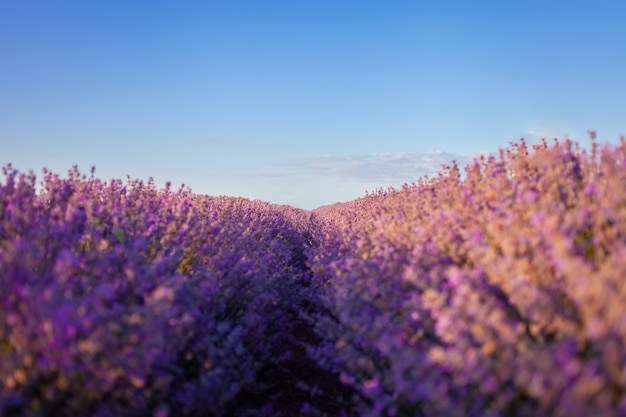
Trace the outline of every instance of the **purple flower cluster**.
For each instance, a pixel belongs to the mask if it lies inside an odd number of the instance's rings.
[[[5,166],[0,187],[0,416],[295,416],[626,416],[626,140],[617,145],[583,151],[571,141],[529,147],[522,141],[492,157],[481,157],[461,171],[454,162],[438,176],[396,189],[380,190],[356,200],[307,211],[239,198],[208,197],[134,180],[105,182],[72,169],[65,179],[46,171],[40,185],[33,176]]]
[[[588,153],[570,141],[528,148],[522,140],[497,156],[477,159],[462,172],[454,163],[438,176],[396,189],[381,190],[358,200],[315,209],[312,220],[318,245],[310,250],[311,265],[326,311],[321,310],[315,317],[317,332],[325,342],[310,349],[321,365],[341,374],[341,380],[358,392],[353,401],[362,416],[626,416],[626,143],[622,137],[621,145],[599,148],[594,141]]]
[[[47,171],[39,186],[34,176],[19,173],[9,166],[4,168],[4,182],[0,184],[0,415],[92,416],[149,415],[271,415],[277,394],[272,397],[274,381],[261,376],[269,370],[277,368],[293,354],[289,338],[310,278],[303,259],[302,236],[308,222],[308,212],[244,199],[193,195],[188,189],[157,189],[151,181],[103,181],[80,174],[75,167],[64,180]]]

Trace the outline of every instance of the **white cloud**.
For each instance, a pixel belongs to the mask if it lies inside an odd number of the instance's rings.
[[[561,141],[567,137],[574,140],[578,139],[575,129],[562,127],[542,126],[536,126],[536,127],[523,131],[515,138],[511,138],[512,141],[517,142],[522,136],[528,145],[541,143],[542,139],[545,138],[548,143],[551,144],[555,138]]]
[[[249,198],[255,198],[281,204],[287,204],[302,208],[310,209],[340,201],[347,201],[364,196],[366,191],[373,191],[380,188],[398,187],[405,183],[415,182],[421,177],[435,175],[442,171],[442,164],[450,164],[454,159],[461,169],[474,158],[481,154],[461,154],[438,151],[404,152],[371,154],[325,155],[308,157],[284,161],[272,166],[267,166],[255,172],[248,171],[229,181],[230,192]]]
[[[370,183],[375,182],[382,186],[399,185],[405,182],[412,182],[424,176],[434,175],[441,171],[443,164],[449,164],[455,159],[459,167],[463,167],[478,155],[458,154],[440,151],[430,151],[428,152],[406,152],[371,154],[333,155],[326,155],[294,160],[281,164],[281,167],[305,174],[339,178],[347,180],[356,180]]]

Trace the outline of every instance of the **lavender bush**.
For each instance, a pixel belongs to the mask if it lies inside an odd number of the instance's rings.
[[[481,157],[462,170],[453,163],[437,176],[395,189],[381,190],[353,201],[307,211],[238,198],[210,197],[134,180],[105,182],[72,169],[65,179],[46,171],[39,185],[33,174],[22,174],[7,165],[0,187],[0,415],[13,416],[381,416],[626,416],[626,140],[601,148],[593,141],[589,152],[569,140],[529,147],[522,140],[494,157]]]
[[[0,415],[88,415],[105,416],[128,415],[273,415],[272,401],[281,401],[279,393],[272,395],[272,382],[259,376],[290,358],[289,338],[308,280],[301,245],[307,215],[296,209],[241,199],[201,197],[184,188],[159,190],[150,182],[112,180],[109,184],[72,170],[66,180],[47,172],[37,194],[35,176],[20,174],[9,166],[4,169],[5,180],[0,192]]]
[[[341,373],[342,381],[359,391],[355,401],[362,416],[615,416],[626,414],[626,285],[626,143],[623,138],[619,146],[599,149],[594,141],[590,154],[570,141],[528,148],[523,141],[493,157],[477,159],[462,172],[453,164],[436,178],[376,193],[351,202],[314,210],[318,246],[311,251],[312,266],[329,312],[318,316],[317,329],[326,342],[312,351],[322,365]]]

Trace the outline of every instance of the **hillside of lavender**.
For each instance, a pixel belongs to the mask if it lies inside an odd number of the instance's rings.
[[[626,139],[615,145],[591,144],[588,151],[569,140],[530,146],[519,140],[495,156],[482,156],[464,168],[452,163],[436,176],[310,211],[241,198],[199,196],[187,188],[156,187],[152,180],[103,180],[74,168],[63,176],[44,170],[42,178],[5,166],[0,184],[0,415],[5,416],[372,416],[626,416]]]

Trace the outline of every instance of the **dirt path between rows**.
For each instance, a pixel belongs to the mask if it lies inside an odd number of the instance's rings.
[[[281,333],[283,352],[291,352],[289,359],[281,361],[278,365],[263,369],[258,376],[258,384],[270,387],[262,393],[242,393],[236,401],[251,402],[261,409],[261,415],[279,415],[288,417],[304,415],[309,416],[331,417],[335,416],[356,417],[355,413],[351,411],[351,401],[354,391],[340,382],[339,375],[321,368],[309,355],[308,349],[316,346],[323,341],[315,332],[313,324],[302,316],[303,312],[311,315],[320,311],[318,300],[299,296],[300,305],[287,311],[292,325]],[[311,295],[307,290],[313,273],[308,265],[305,247],[313,244],[310,233],[304,233],[302,241],[302,247],[298,248],[291,270],[299,277],[293,281],[295,295],[301,291]],[[236,411],[229,415],[238,416]]]

